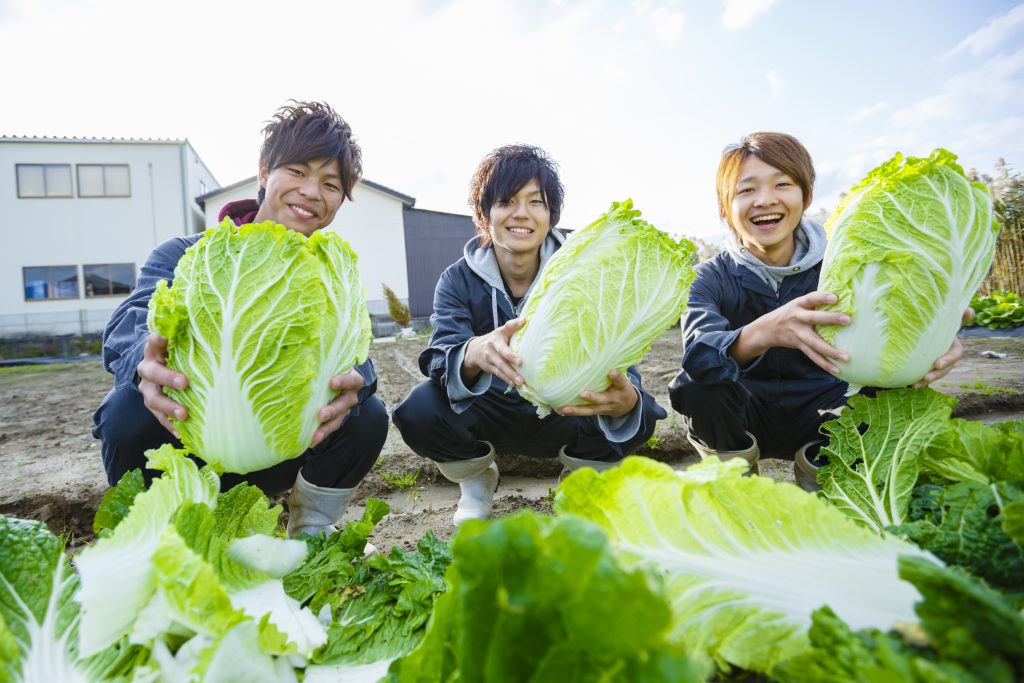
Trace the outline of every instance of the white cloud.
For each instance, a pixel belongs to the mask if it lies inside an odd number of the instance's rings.
[[[723,27],[729,31],[739,30],[750,24],[755,18],[769,10],[776,4],[777,0],[722,0],[724,11],[722,17]]]
[[[632,16],[635,20],[644,21],[653,27],[656,37],[663,42],[672,43],[676,42],[682,33],[685,22],[685,15],[681,12],[672,8],[678,4],[678,0],[670,0],[666,3],[655,7],[649,0],[635,0],[632,4]],[[621,19],[616,25],[616,30],[618,30],[623,21]]]
[[[1024,47],[1012,53],[1001,53],[991,58],[980,66],[962,71],[952,76],[943,83],[941,91],[912,105],[895,110],[889,119],[894,124],[909,127],[917,127],[939,122],[962,121],[969,122],[974,118],[989,114],[993,111],[1021,111],[1024,107]]]
[[[868,120],[889,107],[888,103],[880,101],[861,108],[847,119],[848,123],[859,123]]]
[[[652,13],[650,19],[655,28],[655,33],[660,40],[671,43],[676,41],[682,33],[684,25],[685,18],[683,13],[679,11],[673,11],[667,6],[661,6]]]
[[[1008,39],[1024,32],[1024,2],[1005,14],[993,19],[985,26],[973,32],[949,52],[946,56],[950,57],[966,51],[976,58],[990,52]]]
[[[784,83],[775,70],[771,70],[766,74],[766,78],[771,90],[772,96],[776,98],[780,96],[784,88]]]

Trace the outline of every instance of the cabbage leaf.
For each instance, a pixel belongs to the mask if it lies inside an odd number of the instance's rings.
[[[188,249],[176,266],[173,284],[159,283],[150,302],[149,328],[168,339],[168,366],[187,375],[190,384],[185,390],[167,389],[166,394],[186,407],[189,419],[174,422],[184,446],[219,472],[246,473],[264,469],[305,452],[319,423],[315,414],[337,395],[329,387],[330,377],[347,371],[366,359],[371,336],[369,316],[353,250],[337,234],[320,231],[308,238],[273,222],[235,226],[228,218]]]
[[[760,477],[744,477],[745,465],[733,459],[723,463],[712,457],[682,473],[645,458],[629,457],[618,467],[600,474],[586,467],[567,477],[556,494],[555,512],[585,517],[607,531],[625,567],[652,566],[661,571],[673,610],[671,640],[696,653],[710,653],[724,670],[732,665],[767,673],[779,662],[808,650],[812,612],[826,604],[853,628],[889,628],[898,621],[915,621],[914,603],[921,597],[915,588],[898,577],[898,558],[905,554],[935,559],[909,543],[859,526],[840,511],[795,486]]]
[[[585,390],[601,392],[611,384],[607,374],[615,368],[625,374],[626,368],[639,362],[655,340],[678,320],[685,308],[689,287],[695,275],[693,268],[695,246],[686,239],[677,241],[640,218],[640,213],[629,200],[613,204],[608,213],[586,227],[573,233],[545,265],[521,315],[527,322],[511,339],[511,347],[524,361],[518,371],[525,381],[518,394],[538,407],[538,417],[543,417],[555,408],[583,403],[578,394]]]
[[[835,362],[840,369],[838,376],[850,384],[852,394],[859,386],[898,387],[911,385],[923,377],[936,359],[948,350],[961,324],[962,315],[992,263],[999,226],[993,214],[991,197],[983,184],[969,181],[953,154],[939,148],[926,158],[896,156],[873,170],[849,192],[825,225],[829,237],[817,289],[838,295],[838,303],[821,309],[839,311],[852,316],[848,326],[821,326],[818,331],[827,342],[850,353],[850,362]]]

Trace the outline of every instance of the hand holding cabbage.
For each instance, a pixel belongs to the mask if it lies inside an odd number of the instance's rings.
[[[168,388],[168,397],[186,409],[188,420],[174,422],[184,445],[219,471],[249,473],[299,455],[338,426],[351,405],[362,378],[344,374],[366,358],[370,337],[369,318],[353,252],[337,234],[317,232],[311,238],[271,222],[237,227],[228,219],[188,250],[176,267],[173,288],[161,281],[150,302],[150,330],[168,339],[167,366],[188,376],[188,389]]]
[[[689,286],[693,279],[694,245],[685,239],[678,242],[641,219],[631,200],[613,204],[609,212],[590,225],[572,234],[562,248],[548,261],[522,315],[527,322],[512,338],[510,347],[524,362],[517,370],[526,383],[518,388],[521,396],[537,406],[540,418],[553,410],[587,403],[580,392],[604,393],[611,385],[610,370],[617,370],[623,377],[628,366],[638,363],[661,333],[677,322],[685,306]],[[621,399],[605,394],[618,405],[613,411],[621,410]],[[636,391],[618,386],[613,392]],[[564,414],[596,414],[594,410]]]
[[[838,376],[850,383],[853,392],[860,386],[898,387],[936,379],[930,368],[941,372],[957,354],[956,346],[949,348],[960,325],[962,315],[992,263],[999,226],[992,214],[992,200],[983,184],[969,180],[950,152],[937,148],[929,158],[904,158],[900,153],[868,174],[846,197],[826,225],[829,241],[822,266],[819,289],[836,293],[840,301],[827,309],[849,314],[853,321],[848,327],[823,326],[818,329],[824,341],[850,352],[850,362],[839,364]],[[932,362],[945,353],[937,365]]]

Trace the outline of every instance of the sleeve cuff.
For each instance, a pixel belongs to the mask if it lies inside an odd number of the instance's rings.
[[[490,386],[492,374],[488,373],[481,373],[472,387],[466,387],[461,378],[461,367],[463,363],[466,344],[461,344],[455,351],[450,351],[447,366],[447,391],[450,402],[454,404],[475,398],[484,394]]]
[[[607,440],[614,443],[624,443],[633,438],[640,430],[643,406],[643,397],[637,388],[638,399],[633,409],[625,415],[619,416],[609,416],[601,415],[597,416],[598,426]]]

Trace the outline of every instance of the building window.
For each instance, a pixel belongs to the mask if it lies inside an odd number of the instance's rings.
[[[35,300],[78,298],[78,266],[57,266],[27,267],[23,268],[23,275],[26,301]]]
[[[135,266],[131,263],[84,265],[83,270],[84,289],[86,298],[129,294],[135,287]]]
[[[16,173],[19,198],[62,197],[72,197],[71,164],[16,164]]]
[[[125,164],[107,165],[80,164],[76,167],[78,179],[78,197],[131,197],[130,188],[129,166]]]
[[[205,182],[206,181],[200,180],[199,183],[199,195],[202,196],[206,194],[207,192],[207,186]]]

